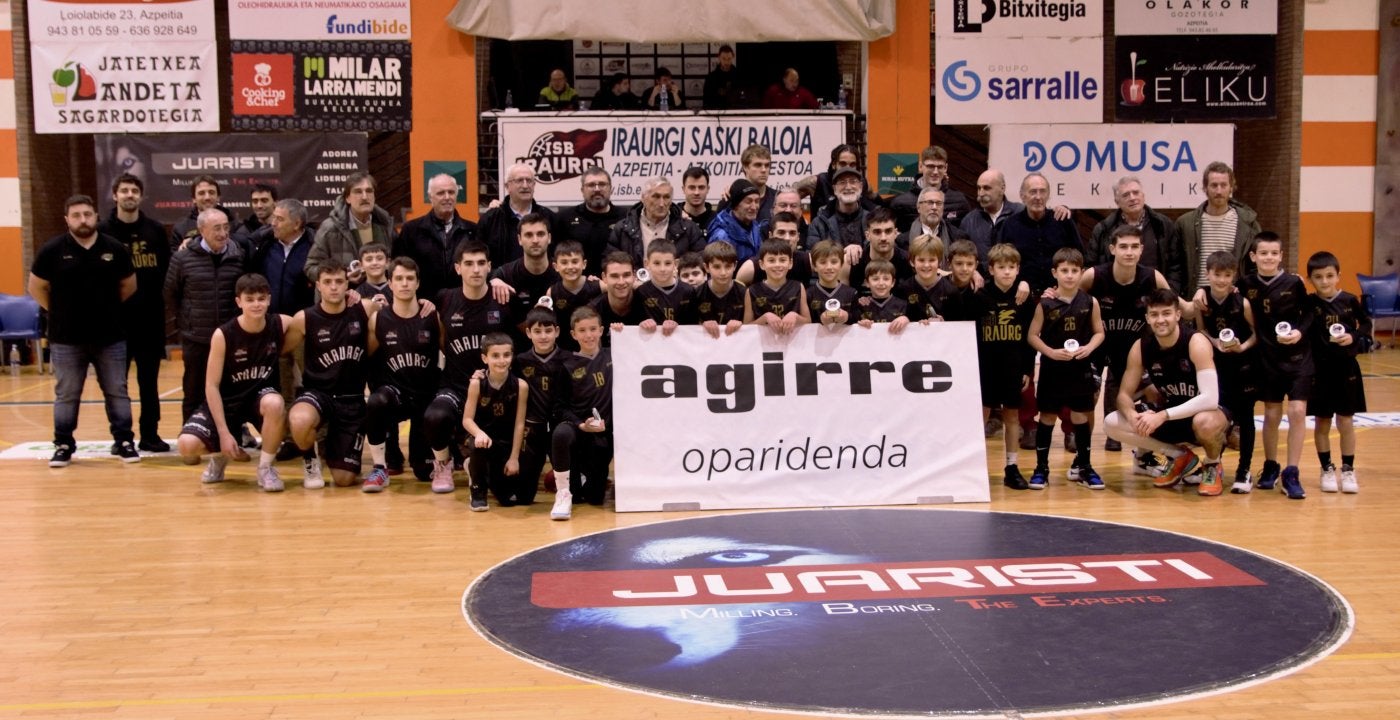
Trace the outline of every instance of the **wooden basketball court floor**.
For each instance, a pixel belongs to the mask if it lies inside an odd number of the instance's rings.
[[[578,534],[684,516],[680,514],[625,514],[583,506],[567,524],[548,520],[549,494],[531,507],[469,513],[465,491],[441,497],[402,475],[381,496],[350,489],[302,490],[295,463],[283,464],[289,491],[271,496],[254,489],[251,465],[231,464],[228,483],[203,487],[197,468],[166,458],[125,466],[112,457],[50,471],[44,461],[0,460],[0,702],[0,718],[518,718],[583,719],[781,717],[774,714],[682,702],[596,685],[535,667],[489,644],[469,628],[460,611],[461,594],[474,577],[507,557]],[[1302,465],[1309,498],[1296,503],[1275,492],[1213,498],[1153,489],[1144,479],[1124,478],[1129,454],[1094,453],[1110,489],[1096,494],[1057,479],[1045,492],[1009,492],[994,482],[989,505],[960,508],[1040,513],[1128,523],[1222,541],[1275,558],[1322,578],[1346,597],[1357,614],[1355,633],[1335,654],[1297,673],[1245,689],[1190,701],[1087,717],[1263,719],[1400,717],[1400,433],[1400,427],[1359,431],[1360,495],[1321,494],[1310,430]],[[0,447],[51,438],[52,379],[28,369],[21,377],[0,376]],[[1371,411],[1400,411],[1400,350],[1362,356]],[[89,441],[108,437],[95,379],[89,380],[78,436]],[[178,431],[179,365],[167,363],[161,375],[165,436]],[[1001,442],[988,442],[989,471],[1001,472]],[[1049,672],[1113,673],[1113,667],[1048,668]],[[1249,607],[1218,607],[1216,613],[1250,613]],[[1063,469],[1068,458],[1056,450],[1055,464]]]

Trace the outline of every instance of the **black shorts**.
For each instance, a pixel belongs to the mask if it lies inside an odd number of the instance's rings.
[[[1282,403],[1285,399],[1292,400],[1308,401],[1313,395],[1314,379],[1313,375],[1284,371],[1267,370],[1263,373],[1258,385],[1258,398],[1265,403]]]
[[[1185,418],[1169,420],[1161,425],[1151,436],[1154,439],[1167,443],[1176,445],[1181,444],[1200,445],[1193,428],[1194,416]],[[1218,408],[1225,416],[1226,424],[1224,432],[1227,437],[1233,424],[1233,419],[1229,410],[1223,406]]]
[[[264,388],[246,398],[236,407],[225,406],[224,410],[226,425],[237,438],[238,428],[246,424],[251,424],[260,429],[262,420],[260,405],[263,396],[267,394],[278,393],[278,388]],[[196,412],[192,414],[180,431],[181,435],[187,434],[199,437],[208,451],[213,452],[220,451],[219,439],[216,425],[213,420],[207,402],[201,405]]]
[[[1055,361],[1042,357],[1036,388],[1037,411],[1044,413],[1057,413],[1066,408],[1073,412],[1092,412],[1095,404],[1097,388],[1094,366],[1089,360]]]
[[[396,423],[420,419],[431,398],[423,398],[399,387],[394,385],[385,385],[375,389],[372,393],[382,393],[391,399],[389,410],[389,422]]]
[[[980,373],[981,395],[982,406],[986,408],[997,408],[1016,409],[1022,406],[1022,374],[1019,370],[999,368],[984,367]]]
[[[333,396],[322,391],[302,388],[292,404],[309,404],[317,409],[320,419],[319,427],[327,428],[323,458],[329,467],[358,474],[362,467],[362,461],[364,437],[361,431],[366,412],[366,403],[363,395],[349,395]]]
[[[1348,358],[1349,363],[1341,366],[1330,365],[1324,366],[1320,365],[1314,380],[1313,394],[1307,401],[1307,414],[1314,417],[1349,416],[1367,411],[1363,380],[1359,365],[1354,358]]]

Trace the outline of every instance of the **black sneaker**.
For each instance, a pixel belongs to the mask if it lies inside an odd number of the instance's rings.
[[[1281,472],[1279,464],[1275,461],[1269,460],[1264,463],[1263,469],[1255,485],[1258,489],[1265,490],[1273,490]]]
[[[239,443],[239,447],[246,449],[251,449],[255,450],[259,448],[261,444],[259,440],[255,438],[246,425],[241,428]]]
[[[114,443],[112,447],[112,454],[117,455],[121,459],[123,463],[136,463],[141,461],[141,457],[134,443],[130,440]]]
[[[293,441],[287,438],[278,449],[275,456],[275,461],[282,462],[300,458],[303,452],[297,447]]]
[[[158,437],[142,439],[137,446],[139,450],[156,453],[164,453],[171,451],[171,446],[162,439]]]
[[[1106,438],[1104,445],[1104,450],[1110,452],[1122,452],[1122,445],[1120,441],[1112,438]]]
[[[1029,488],[1027,481],[1020,472],[1018,466],[1014,465],[1007,465],[1005,469],[1003,484],[1007,487],[1014,490],[1025,490]]]
[[[57,444],[49,462],[49,467],[54,468],[60,468],[68,466],[71,463],[74,449],[71,445],[63,444]]]

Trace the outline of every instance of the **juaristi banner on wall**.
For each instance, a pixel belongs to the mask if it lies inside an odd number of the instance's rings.
[[[1103,67],[1102,36],[1069,38],[1026,37],[1010,43],[971,36],[939,36],[935,48],[936,124],[1037,123],[1041,122],[1096,123],[1102,121]]]
[[[281,40],[409,40],[411,36],[410,0],[313,0],[229,0],[229,34],[232,39]]]
[[[56,0],[32,0],[27,4],[33,85],[34,128],[37,133],[148,132],[218,131],[219,127],[219,86],[212,0],[163,0],[159,2],[88,0],[79,3]]]
[[[205,174],[213,175],[222,185],[222,204],[242,217],[248,212],[251,187],[257,182],[279,187],[281,197],[301,199],[313,220],[325,219],[349,174],[368,169],[368,140],[363,133],[319,134],[225,134],[209,135],[100,135],[95,138],[97,187],[108,188],[118,174],[129,173],[141,178],[145,186],[145,213],[163,223],[171,224],[187,217],[192,206],[190,185],[194,177]],[[110,193],[97,194],[104,214],[112,207]]]
[[[630,328],[612,335],[616,505],[619,512],[686,508],[717,509],[976,502],[989,501],[974,324],[950,322],[911,326],[896,336],[885,328],[803,326],[787,337],[753,325],[717,340],[698,327],[680,327],[669,337]]]
[[[829,161],[831,148],[846,141],[846,113],[740,114],[694,114],[618,113],[596,114],[552,113],[501,113],[497,115],[499,172],[503,181],[508,167],[518,161],[532,166],[538,178],[534,199],[546,205],[576,205],[580,200],[579,177],[588,166],[601,165],[612,174],[614,203],[633,203],[640,200],[642,183],[651,176],[670,179],[678,197],[682,172],[693,164],[708,168],[711,177],[709,199],[716,202],[741,173],[739,157],[749,144],[764,144],[773,154],[768,186],[782,188],[825,169]]]
[[[1205,166],[1216,160],[1233,165],[1233,126],[1228,124],[1119,124],[1085,125],[1064,124],[1060,125],[992,125],[989,147],[989,167],[1003,168],[1009,186],[1015,188],[1027,173],[1042,172],[1049,181],[1055,202],[1078,208],[1113,208],[1113,187],[1118,178],[1130,175],[1139,177],[1149,205],[1155,208],[1194,208],[1206,199],[1201,181]]]

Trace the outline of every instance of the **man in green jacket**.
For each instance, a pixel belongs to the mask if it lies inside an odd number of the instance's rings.
[[[1220,250],[1230,251],[1240,260],[1239,277],[1253,272],[1253,265],[1249,260],[1249,245],[1261,230],[1256,212],[1248,206],[1233,199],[1236,184],[1234,172],[1228,164],[1217,161],[1209,164],[1203,174],[1203,184],[1208,200],[1199,207],[1184,214],[1176,220],[1186,257],[1187,281],[1180,294],[1185,298],[1191,298],[1198,287],[1206,287],[1205,262],[1211,253]]]

